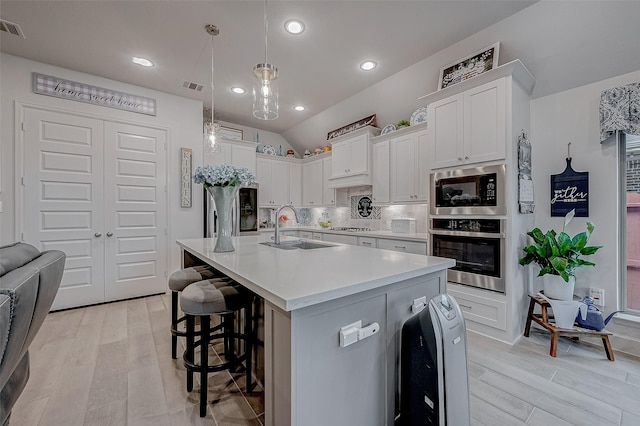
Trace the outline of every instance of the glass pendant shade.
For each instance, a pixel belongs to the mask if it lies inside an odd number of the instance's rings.
[[[264,120],[273,120],[278,118],[279,114],[277,76],[278,78],[278,71],[277,67],[267,63],[256,64],[253,70],[255,78],[253,88],[253,114],[256,118]]]
[[[216,153],[220,151],[220,144],[218,143],[220,138],[220,124],[215,122],[207,122],[204,126],[204,135],[203,142],[205,151],[211,154]]]

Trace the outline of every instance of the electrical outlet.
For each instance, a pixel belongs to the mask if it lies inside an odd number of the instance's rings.
[[[605,290],[601,288],[590,288],[589,291],[589,296],[594,300],[594,304],[598,306],[603,307],[605,306]]]

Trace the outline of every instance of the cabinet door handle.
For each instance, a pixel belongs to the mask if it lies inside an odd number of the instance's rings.
[[[464,156],[465,160],[470,158],[468,157],[470,156],[465,156],[465,158]]]
[[[458,157],[458,161],[459,159],[461,162],[462,158],[463,157]]]
[[[363,241],[362,244],[365,245],[370,246],[373,244],[370,242]]]
[[[113,235],[113,233],[111,232],[107,232],[106,236],[108,237],[112,237]]]
[[[394,247],[398,249],[401,249],[406,250],[406,246],[399,246],[395,245]]]
[[[459,303],[459,306],[466,308],[470,310],[472,310],[472,306],[468,305],[466,305]]]
[[[97,232],[93,235],[97,238],[98,238],[102,236],[102,234]]]

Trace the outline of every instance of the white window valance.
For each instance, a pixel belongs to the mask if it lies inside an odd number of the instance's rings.
[[[601,142],[607,139],[617,131],[621,131],[629,134],[640,135],[640,83],[633,83],[628,85],[612,88],[602,92],[599,111],[600,113],[600,134]]]

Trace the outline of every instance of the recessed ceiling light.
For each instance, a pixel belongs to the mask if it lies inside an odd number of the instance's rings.
[[[360,67],[361,69],[367,71],[374,69],[377,65],[377,63],[373,61],[366,61],[362,63],[361,62]]]
[[[299,106],[295,106],[293,109],[297,111],[304,111],[305,109],[305,107],[301,105],[297,105]]]
[[[238,94],[242,94],[246,93],[246,90],[241,87],[232,87],[231,90],[234,93]]]
[[[285,24],[285,30],[291,34],[296,35],[300,34],[304,31],[305,27],[302,21],[294,19],[290,20],[288,20]]]
[[[146,67],[151,67],[155,64],[149,60],[145,58],[139,57],[133,57],[132,60],[133,63]]]

